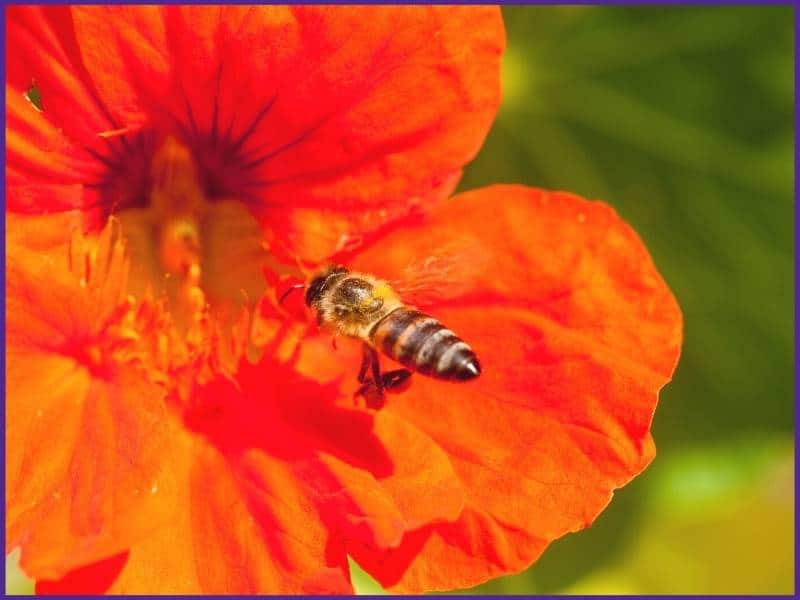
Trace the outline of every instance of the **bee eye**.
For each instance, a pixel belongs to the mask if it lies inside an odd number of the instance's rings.
[[[335,313],[337,317],[342,317],[346,315],[350,312],[347,308],[340,306],[336,306],[334,309],[334,313]]]

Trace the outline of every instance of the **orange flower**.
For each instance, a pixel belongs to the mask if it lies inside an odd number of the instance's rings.
[[[608,207],[565,194],[502,185],[446,198],[483,139],[499,102],[498,75],[504,36],[498,8],[150,7],[14,7],[8,12],[7,153],[7,551],[21,546],[21,564],[41,592],[184,593],[349,593],[348,553],[390,590],[407,592],[464,587],[528,566],[554,538],[590,524],[616,489],[644,469],[655,453],[649,429],[659,389],[671,378],[682,337],[680,311],[636,235]],[[404,299],[442,320],[473,346],[484,368],[481,378],[459,385],[417,375],[378,412],[353,402],[360,348],[354,339],[332,346],[307,318],[294,318],[276,298],[306,264],[337,262],[397,283],[408,291]]]

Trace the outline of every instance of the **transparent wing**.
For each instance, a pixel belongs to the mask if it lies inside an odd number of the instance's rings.
[[[467,294],[472,288],[476,267],[482,262],[478,250],[466,250],[462,244],[443,245],[430,255],[416,259],[407,265],[400,276],[389,281],[405,303],[422,308],[440,303]]]

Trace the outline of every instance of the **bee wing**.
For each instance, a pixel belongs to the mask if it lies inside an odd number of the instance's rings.
[[[463,245],[440,247],[435,253],[414,260],[405,267],[399,277],[393,278],[389,282],[398,293],[405,303],[418,307],[430,306],[463,295],[469,291],[472,285],[474,268],[481,261],[477,251],[465,250]]]

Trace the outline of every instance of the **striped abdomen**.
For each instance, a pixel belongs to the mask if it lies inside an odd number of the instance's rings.
[[[435,319],[418,311],[402,307],[387,315],[370,331],[370,338],[375,348],[381,351],[410,369],[437,378],[451,380],[467,380],[477,377],[480,373],[480,366],[476,356],[469,345]]]

